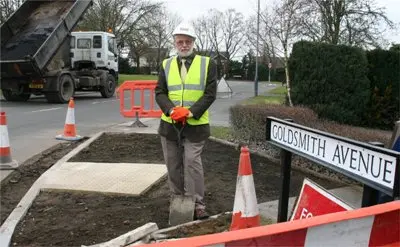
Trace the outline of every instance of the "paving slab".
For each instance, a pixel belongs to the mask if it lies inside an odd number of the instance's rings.
[[[122,194],[139,196],[148,190],[167,174],[166,164],[120,163],[109,163],[75,162],[65,162],[56,169],[46,174],[45,182],[42,186],[43,190],[55,189],[62,190],[85,191],[99,192],[115,194]]]

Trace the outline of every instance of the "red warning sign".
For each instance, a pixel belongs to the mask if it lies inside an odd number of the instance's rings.
[[[299,196],[293,211],[292,215],[291,220],[295,220],[299,219],[308,218],[315,216],[332,213],[350,210],[354,209],[324,189],[313,182],[307,179],[305,179]]]

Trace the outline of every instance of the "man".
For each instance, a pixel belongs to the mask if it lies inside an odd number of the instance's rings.
[[[167,166],[169,186],[172,193],[178,195],[189,195],[195,198],[195,210],[194,214],[195,220],[209,218],[204,201],[204,178],[202,161],[200,156],[206,140],[210,137],[209,114],[208,109],[215,100],[217,91],[217,68],[215,62],[208,57],[196,55],[193,51],[195,36],[192,26],[182,23],[173,31],[174,44],[178,55],[164,60],[160,70],[157,86],[155,90],[156,101],[163,113],[160,122],[158,133],[160,134],[164,157]]]

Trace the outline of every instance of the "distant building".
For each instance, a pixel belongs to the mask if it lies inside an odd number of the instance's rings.
[[[258,58],[258,62],[259,64],[263,64],[268,67],[268,65],[271,61],[272,67],[272,69],[275,69],[284,68],[284,58],[282,57],[272,57],[270,58],[266,56],[259,56]]]
[[[158,48],[149,48],[144,54],[140,56],[139,61],[139,65],[141,68],[146,67],[146,68],[150,68],[151,71],[156,70],[154,71],[158,71],[157,65],[159,67],[164,58],[168,57],[169,50],[166,48],[161,48],[160,51],[159,61],[157,63],[158,57]],[[136,59],[132,53],[133,56],[130,57],[130,65],[137,68]]]

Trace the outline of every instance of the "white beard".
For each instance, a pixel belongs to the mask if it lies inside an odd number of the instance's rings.
[[[190,56],[193,52],[194,47],[193,47],[187,52],[180,52],[178,49],[177,53],[179,57],[186,57]]]

